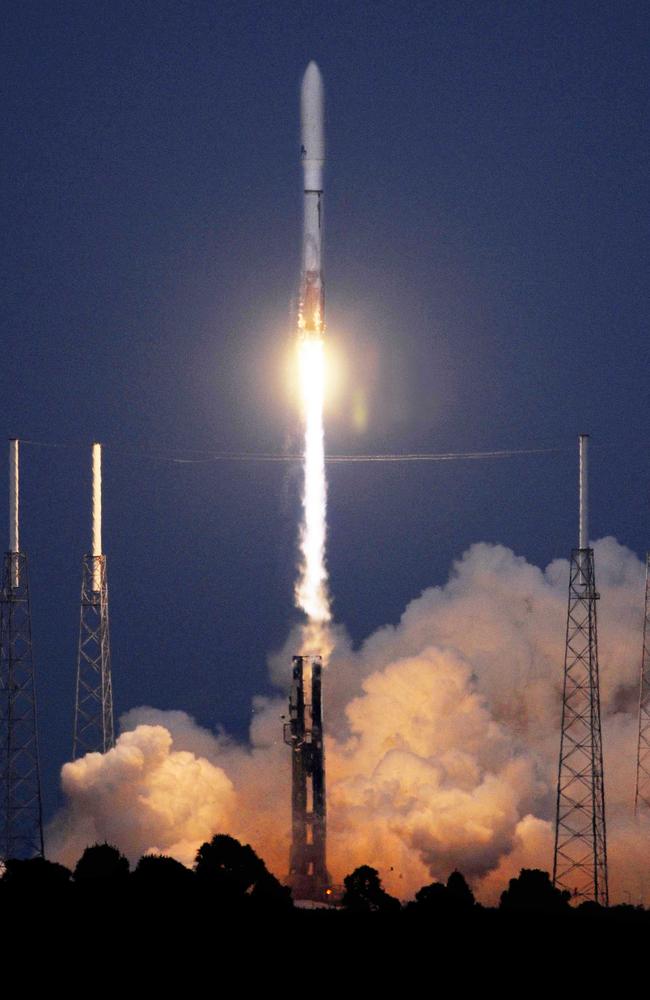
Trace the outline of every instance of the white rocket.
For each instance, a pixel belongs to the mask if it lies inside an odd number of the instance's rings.
[[[303,77],[301,92],[301,152],[304,180],[304,218],[302,268],[300,298],[299,327],[307,337],[320,337],[324,329],[324,291],[322,265],[323,181],[324,156],[324,99],[322,78],[317,65],[313,60],[308,66]]]

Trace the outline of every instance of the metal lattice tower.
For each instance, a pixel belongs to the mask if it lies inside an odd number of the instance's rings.
[[[596,590],[593,551],[588,545],[587,512],[587,434],[579,437],[580,449],[580,517],[579,548],[572,550],[569,589],[560,752],[557,794],[553,881],[558,888],[568,890],[576,901],[591,900],[608,906],[608,886],[604,783],[599,690],[596,602],[599,596]]]
[[[296,899],[322,901],[326,899],[331,882],[326,863],[326,803],[322,708],[321,656],[310,656],[293,657],[293,681],[289,704],[289,721],[284,728],[284,740],[292,749],[292,838],[288,882]]]
[[[18,513],[18,441],[13,439],[10,443],[10,545],[3,562],[2,587],[0,594],[0,857],[4,860],[11,858],[25,859],[43,855],[42,809],[37,728],[37,713],[32,648],[30,603],[26,555],[19,550]]]
[[[101,550],[101,445],[94,443],[92,451],[92,463],[93,481],[92,552],[84,557],[83,564],[74,728],[72,759],[89,752],[105,752],[114,746],[114,732],[106,559]]]
[[[634,811],[636,816],[641,808],[650,809],[650,551],[646,556],[646,576],[642,652],[640,674],[639,716],[639,726],[636,781]]]
[[[114,745],[114,737],[108,608],[108,597],[105,556],[85,555],[83,563],[80,621],[77,672],[75,716],[72,759],[93,751],[105,752]]]

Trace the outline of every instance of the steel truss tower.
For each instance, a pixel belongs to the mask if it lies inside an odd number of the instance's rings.
[[[114,745],[114,736],[107,586],[105,556],[85,555],[83,562],[75,715],[72,759],[93,751],[104,753]]]
[[[576,901],[591,900],[608,906],[608,885],[604,785],[599,689],[596,602],[599,596],[596,590],[593,550],[588,547],[587,512],[587,435],[580,435],[580,519],[579,548],[572,550],[569,589],[560,752],[557,793],[553,882],[558,888],[568,890]]]
[[[85,556],[83,563],[74,727],[72,759],[90,752],[104,753],[114,746],[114,732],[106,560],[101,550],[101,445],[94,443],[92,449],[92,553]]]
[[[650,809],[650,551],[646,557],[646,576],[642,652],[640,674],[639,715],[639,725],[636,780],[634,811],[636,816],[641,808]]]
[[[26,555],[19,550],[18,523],[18,441],[10,441],[10,549],[4,556],[0,605],[0,858],[4,860],[11,858],[24,859],[43,855],[42,809],[37,729],[37,711],[32,648],[30,603]]]
[[[293,682],[289,702],[289,719],[284,728],[284,740],[292,749],[292,838],[288,882],[296,899],[322,901],[326,899],[331,882],[326,863],[326,802],[322,710],[321,656],[294,656],[293,661]]]

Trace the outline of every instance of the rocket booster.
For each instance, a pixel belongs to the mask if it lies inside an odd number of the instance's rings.
[[[320,337],[324,329],[324,291],[322,265],[323,181],[324,155],[324,99],[322,78],[317,65],[313,60],[308,66],[303,77],[301,91],[301,153],[304,183],[304,217],[301,286],[300,293],[299,328],[306,337]]]

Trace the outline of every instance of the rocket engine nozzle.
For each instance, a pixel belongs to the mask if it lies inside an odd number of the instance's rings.
[[[321,273],[312,271],[305,273],[300,305],[300,314],[299,325],[303,335],[320,337],[324,329],[324,298]]]

